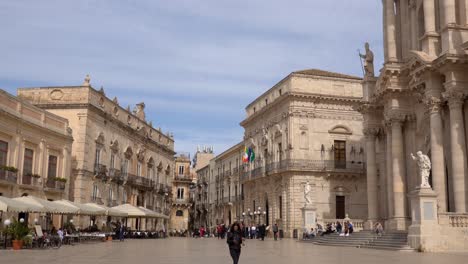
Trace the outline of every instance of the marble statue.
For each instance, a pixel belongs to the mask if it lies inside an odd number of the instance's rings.
[[[140,102],[142,103],[137,104],[133,112],[134,112],[134,113],[139,119],[144,120],[145,120],[145,111],[144,113],[145,106],[144,102]]]
[[[304,187],[304,192],[305,204],[307,205],[312,203],[311,194],[311,187],[309,181],[307,181]]]
[[[365,77],[374,77],[374,55],[372,51],[370,50],[369,43],[366,42],[365,45],[366,53],[364,54],[359,54],[362,59],[364,59],[364,63]]]
[[[90,78],[89,74],[87,74],[84,80],[83,86],[90,86]]]
[[[419,168],[419,173],[421,177],[421,187],[428,188],[426,187],[431,187],[429,183],[429,177],[431,166],[431,162],[428,156],[423,154],[421,151],[418,151],[415,157],[412,152],[411,155],[412,159],[416,161]]]

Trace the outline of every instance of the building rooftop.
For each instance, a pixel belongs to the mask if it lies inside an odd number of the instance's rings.
[[[339,73],[328,71],[317,69],[306,69],[304,70],[303,70],[292,72],[294,74],[300,74],[309,75],[326,77],[341,78],[353,79],[358,80],[362,80],[362,78],[360,77],[349,75]]]

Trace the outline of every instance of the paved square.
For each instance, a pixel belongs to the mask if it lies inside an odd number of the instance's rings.
[[[171,238],[164,240],[128,240],[122,243],[118,241],[93,244],[88,244],[72,246],[65,246],[57,250],[44,250],[0,251],[0,263],[28,264],[32,263],[53,264],[58,263],[75,264],[97,263],[101,264],[138,263],[204,263],[208,264],[233,263],[230,259],[225,241],[214,239],[197,239]],[[248,240],[242,252],[240,263],[244,264],[263,263],[286,263],[290,264],[317,263],[325,264],[330,263],[376,263],[380,264],[413,263],[435,264],[444,263],[458,264],[466,263],[468,254],[427,254],[373,250],[352,248],[345,248],[318,246],[306,243],[300,243],[290,239],[275,242],[270,240],[264,241]]]

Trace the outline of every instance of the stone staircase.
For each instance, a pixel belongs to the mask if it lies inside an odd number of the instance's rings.
[[[399,251],[414,251],[414,249],[410,248],[407,243],[407,233],[401,232],[395,232],[387,233],[380,237],[375,235],[375,233],[368,231],[359,231],[361,232],[356,232],[347,237],[343,236],[340,236],[336,233],[323,236],[319,236],[313,239],[309,240],[305,240],[304,242],[312,243],[318,245],[330,246],[345,247],[370,248],[371,249],[396,250]]]
[[[382,237],[377,237],[367,243],[358,247],[364,248],[379,249],[386,250],[409,251],[414,251],[414,249],[409,246],[407,240],[407,232],[391,232],[389,233],[385,233]]]

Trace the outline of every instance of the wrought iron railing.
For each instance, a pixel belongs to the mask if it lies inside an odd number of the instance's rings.
[[[3,180],[12,183],[17,183],[17,172],[9,171],[2,168],[0,168],[0,180]]]
[[[192,181],[192,177],[191,179],[190,175],[179,175],[175,176],[174,180],[177,181],[186,181],[184,182],[188,181],[190,182]]]
[[[96,197],[92,196],[91,198],[91,202],[95,203],[99,205],[104,205],[103,199],[100,197]]]
[[[283,160],[279,162],[273,162],[268,164],[264,167],[258,167],[250,171],[243,172],[241,177],[243,181],[250,180],[270,174],[287,171],[314,171],[321,172],[340,173],[344,173],[363,174],[365,171],[365,163],[361,162],[346,161],[324,160],[316,160],[294,159],[289,159],[287,160]]]
[[[48,178],[45,183],[45,187],[49,189],[64,190],[65,188],[65,182],[56,180],[55,178]]]
[[[94,169],[94,175],[98,178],[106,178],[108,174],[106,173],[108,173],[106,165],[100,164],[95,164]]]
[[[129,185],[131,185],[137,187],[148,189],[148,188],[152,188],[152,185],[151,180],[145,177],[133,175],[134,174],[128,174],[127,183]]]

